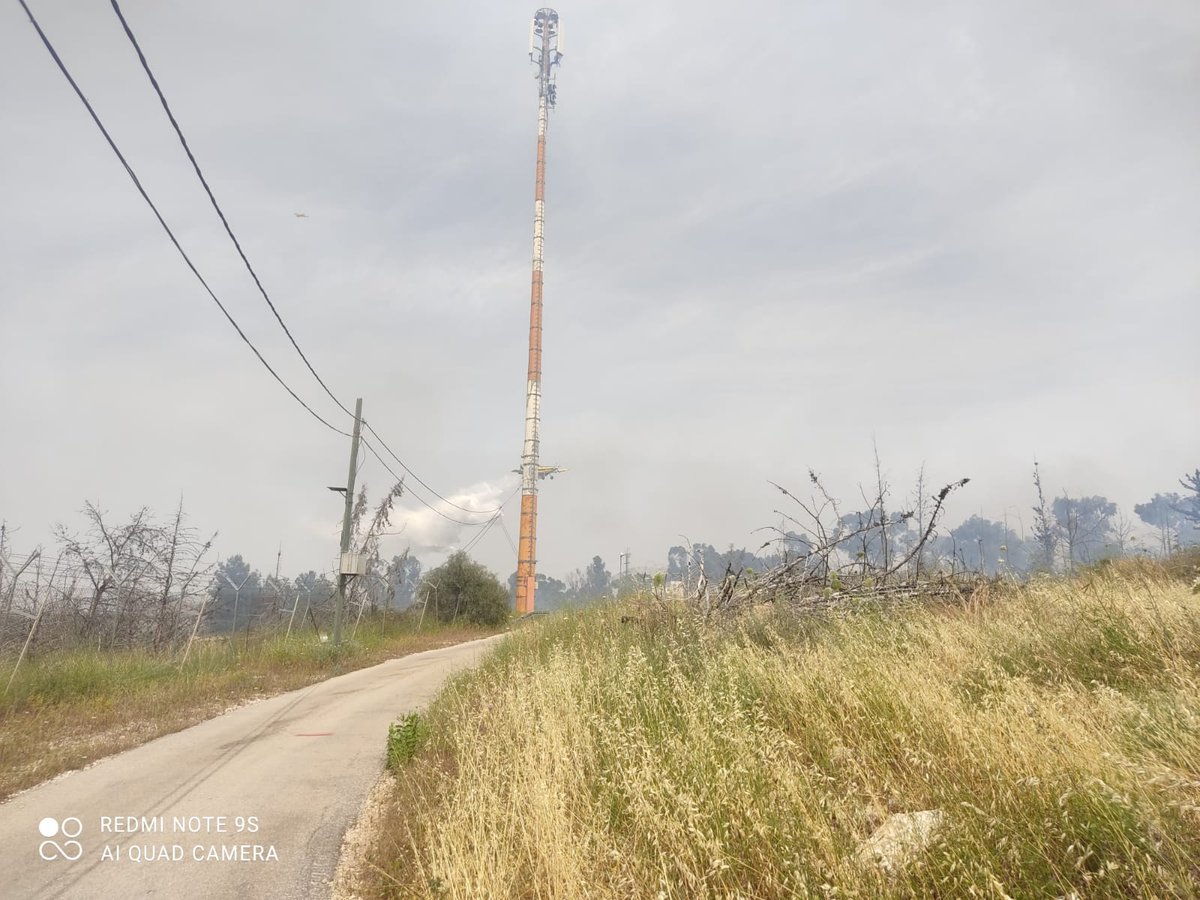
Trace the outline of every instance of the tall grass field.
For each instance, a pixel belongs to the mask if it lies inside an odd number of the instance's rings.
[[[717,623],[651,599],[551,618],[513,634],[480,668],[453,681],[422,719],[395,727],[404,751],[391,755],[398,776],[371,863],[371,892],[388,897],[534,898],[855,897],[1200,897],[1200,599],[1191,582],[1155,565],[1121,564],[1069,578],[1048,578],[976,592],[969,602],[861,608],[817,615],[772,606]],[[900,814],[934,813],[926,838],[890,860],[864,852],[872,835]]]

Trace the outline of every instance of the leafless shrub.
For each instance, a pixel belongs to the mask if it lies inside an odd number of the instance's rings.
[[[393,584],[390,567],[381,559],[380,542],[390,524],[390,518],[395,502],[404,494],[404,484],[402,480],[394,484],[390,490],[382,497],[364,530],[363,525],[368,508],[366,486],[362,488],[356,501],[351,521],[354,547],[366,558],[366,575],[350,580],[347,595],[347,605],[358,607],[355,624],[355,631],[365,608],[369,606],[373,614],[381,604],[386,608],[388,604],[386,594]]]
[[[113,647],[139,645],[161,649],[175,644],[191,630],[199,601],[209,590],[214,562],[211,558],[212,538],[202,541],[188,524],[181,504],[168,522],[157,523],[146,508],[139,509],[125,523],[117,523],[95,504],[87,503],[83,511],[87,525],[81,533],[59,526],[54,530],[58,549],[53,558],[40,548],[19,563],[6,546],[0,559],[0,568],[7,571],[3,618],[0,622],[0,647],[10,649],[33,638],[35,620],[38,645]]]
[[[775,510],[784,524],[759,529],[776,533],[759,548],[800,545],[800,552],[785,550],[783,562],[755,576],[729,565],[721,581],[712,584],[701,571],[700,581],[686,599],[690,607],[706,619],[767,601],[814,607],[834,607],[867,598],[898,602],[914,596],[962,596],[962,583],[922,563],[924,552],[934,535],[950,494],[970,481],[967,477],[947,484],[929,498],[925,497],[923,469],[917,489],[918,509],[888,512],[889,487],[881,474],[877,455],[874,496],[862,492],[865,509],[846,514],[841,503],[830,494],[815,471],[809,470],[810,495],[807,499],[776,483],[770,482],[793,506]]]

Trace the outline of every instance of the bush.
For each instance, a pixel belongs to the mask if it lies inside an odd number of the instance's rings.
[[[387,746],[387,767],[393,771],[397,771],[421,749],[429,735],[429,726],[419,713],[410,713],[398,722],[392,723],[389,727]]]
[[[470,559],[464,551],[457,551],[444,564],[427,573],[418,588],[415,601],[441,622],[450,622],[460,618],[479,625],[496,626],[505,623],[509,614],[509,596],[502,584],[486,567]]]

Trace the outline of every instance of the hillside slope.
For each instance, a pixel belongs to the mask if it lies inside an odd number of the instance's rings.
[[[1180,897],[1200,894],[1200,598],[1189,583],[1154,565],[1130,565],[999,589],[966,605],[922,605],[809,616],[779,609],[708,625],[684,609],[649,602],[552,618],[513,636],[481,669],[452,683],[425,717],[428,737],[401,769],[389,819],[374,852],[379,895],[475,897],[917,896]],[[926,812],[927,835],[887,865],[863,850],[872,834],[898,814]]]

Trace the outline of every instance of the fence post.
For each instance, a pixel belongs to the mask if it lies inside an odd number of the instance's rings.
[[[21,663],[31,642],[36,631],[45,608],[47,604],[43,604],[36,615],[9,680],[6,686],[4,693],[6,695],[11,687]]]

